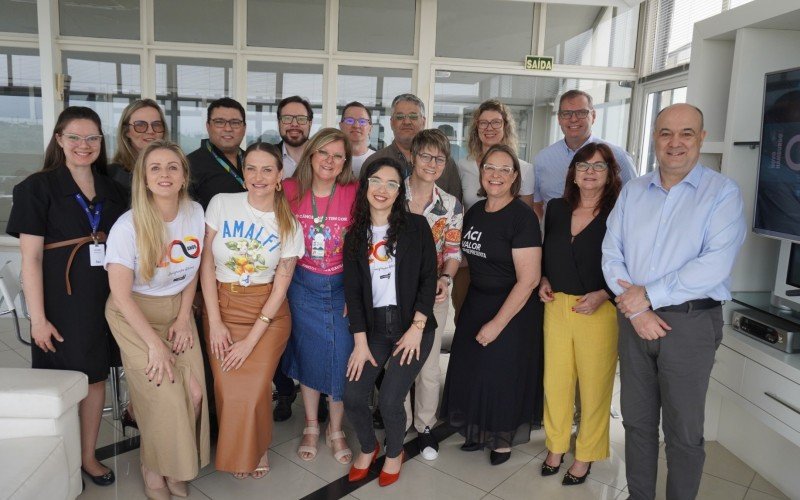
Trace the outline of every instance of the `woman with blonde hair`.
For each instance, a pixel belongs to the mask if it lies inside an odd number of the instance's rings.
[[[286,375],[299,381],[304,404],[306,423],[298,452],[301,459],[308,461],[315,459],[320,431],[317,412],[320,393],[330,395],[330,419],[325,440],[339,463],[348,464],[353,457],[341,428],[344,412],[343,398],[347,363],[353,348],[353,337],[349,332],[343,284],[343,257],[344,235],[351,223],[351,211],[358,187],[351,169],[351,148],[346,136],[339,129],[323,128],[309,140],[293,177],[283,183],[287,198],[302,227],[306,252],[298,262],[288,293],[292,319],[292,333],[281,364]]]
[[[272,435],[271,381],[290,335],[291,317],[286,295],[297,260],[304,252],[303,234],[282,190],[282,162],[280,149],[260,141],[249,146],[243,155],[243,177],[247,191],[242,193],[222,193],[212,197],[206,212],[205,254],[201,266],[201,281],[204,301],[203,328],[214,378],[215,400],[219,425],[215,464],[217,470],[232,472],[236,478],[261,478],[269,472],[268,451]]]
[[[141,435],[141,464],[146,496],[153,499],[168,499],[171,495],[184,496],[188,494],[186,482],[196,477],[200,467],[209,463],[210,453],[207,400],[201,350],[193,348],[199,341],[192,311],[205,226],[202,208],[188,197],[189,168],[186,157],[175,143],[155,140],[144,149],[135,166],[132,187],[132,209],[121,216],[109,234],[105,262],[109,275],[111,294],[106,306],[106,318],[120,348]]]
[[[139,154],[148,144],[156,140],[162,140],[170,138],[163,110],[154,100],[147,98],[134,100],[124,109],[117,128],[116,151],[112,160],[108,167],[109,174],[113,179],[129,189],[131,189],[133,169]]]

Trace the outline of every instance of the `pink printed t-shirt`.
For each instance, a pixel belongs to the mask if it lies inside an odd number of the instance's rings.
[[[293,212],[302,226],[305,246],[305,253],[298,263],[303,268],[318,274],[331,275],[341,273],[343,269],[343,258],[344,236],[351,223],[351,212],[358,187],[357,183],[337,186],[329,207],[329,196],[316,197],[317,215],[321,218],[327,212],[322,231],[325,247],[324,258],[313,258],[312,253],[313,240],[315,236],[311,198],[313,192],[309,189],[298,205],[294,200],[299,190],[295,179],[284,179],[283,184],[284,191]]]

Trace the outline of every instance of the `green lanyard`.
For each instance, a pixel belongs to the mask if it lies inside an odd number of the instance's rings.
[[[313,189],[311,191],[311,197],[313,217],[313,226],[316,233],[323,233],[324,224],[327,218],[328,213],[336,188],[336,183],[334,182],[326,205],[326,209],[324,214],[322,218],[319,218],[318,213],[317,206]]]

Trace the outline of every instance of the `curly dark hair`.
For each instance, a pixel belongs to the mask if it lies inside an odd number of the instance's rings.
[[[610,147],[602,143],[588,143],[577,151],[569,165],[565,183],[564,197],[573,211],[580,206],[580,191],[575,183],[576,167],[577,162],[586,162],[599,152],[608,166],[607,179],[600,201],[597,207],[597,213],[609,212],[613,209],[622,186],[620,174],[621,170]]]
[[[405,184],[403,180],[403,168],[397,159],[391,158],[385,158],[371,163],[359,180],[359,186],[351,214],[352,224],[348,229],[345,244],[347,257],[354,260],[360,258],[369,251],[369,246],[372,240],[370,209],[367,193],[369,185],[367,180],[383,167],[390,167],[397,171],[400,182],[400,186],[389,216],[389,228],[387,232],[386,248],[388,255],[394,256],[398,236],[406,222],[406,195]]]

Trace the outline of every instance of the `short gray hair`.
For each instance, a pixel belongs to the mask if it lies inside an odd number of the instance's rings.
[[[420,108],[420,113],[423,118],[426,116],[425,108],[425,104],[415,95],[410,93],[405,93],[397,96],[393,99],[391,107],[392,107],[392,114],[394,114],[394,109],[397,103],[402,102],[408,102],[412,103],[416,105]]]

